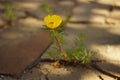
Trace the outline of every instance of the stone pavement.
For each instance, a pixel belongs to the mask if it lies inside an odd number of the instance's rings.
[[[48,14],[42,9],[41,5],[44,3],[49,3],[56,13],[57,14],[61,15],[64,20],[67,15],[72,14],[72,18],[68,24],[66,26],[65,33],[64,35],[67,42],[68,40],[66,47],[71,48],[75,46],[71,43],[73,43],[74,39],[78,34],[83,33],[85,34],[86,38],[85,42],[86,48],[90,49],[96,52],[95,59],[102,59],[108,61],[104,63],[98,63],[99,67],[108,72],[118,76],[120,77],[120,25],[120,0],[59,0],[29,0],[10,0],[12,1],[6,0],[1,0],[0,3],[0,48],[4,48],[5,47],[10,46],[13,44],[18,43],[27,37],[28,37],[38,31],[43,24],[43,18]],[[55,69],[48,63],[38,63],[41,65],[37,65],[37,67],[32,68],[30,72],[25,73],[20,79],[17,79],[9,77],[4,77],[2,74],[0,80],[47,80],[44,74],[47,74],[48,79],[51,80],[101,80],[97,74],[101,75],[104,80],[117,80],[107,75],[101,73],[97,71],[97,73],[91,70],[84,69],[80,66],[76,67],[77,68],[71,67],[64,67],[59,69]],[[1,25],[4,25],[7,19],[6,20],[5,11],[5,5],[6,1],[11,3],[13,6],[15,14],[16,14],[17,18],[16,24],[13,26],[4,27]]]
[[[8,46],[9,47],[1,48],[0,51],[0,73],[3,74],[8,74],[16,76],[14,75],[18,76],[21,75],[26,68],[29,68],[38,62],[38,58],[41,57],[41,56],[50,44],[50,39],[49,41],[48,33],[43,31],[41,31],[33,35],[28,38],[24,39],[21,41],[20,41]]]

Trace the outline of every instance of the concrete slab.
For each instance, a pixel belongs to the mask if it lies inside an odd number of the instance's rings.
[[[108,23],[120,24],[120,16],[119,18],[120,14],[120,10],[114,9],[107,18],[106,21]]]
[[[97,23],[105,23],[105,19],[109,14],[109,6],[99,4],[93,3],[90,4],[86,3],[82,3],[78,5],[79,6],[74,7],[73,11],[73,15],[71,20],[69,21],[76,22],[82,22]]]
[[[42,31],[40,31],[29,37],[19,42],[12,45],[10,45],[7,47],[1,48],[0,51],[0,73],[3,74],[17,75],[21,75],[19,74],[21,73],[28,67],[32,66],[35,60],[35,62],[37,62],[36,60],[40,58],[40,57],[50,44],[50,40],[48,36],[48,33],[44,31],[40,30]]]

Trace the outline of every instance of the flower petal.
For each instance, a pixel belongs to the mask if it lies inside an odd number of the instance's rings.
[[[49,15],[45,17],[44,20],[45,23],[47,27],[51,29],[55,29],[55,28],[59,27],[60,23],[61,25],[62,19],[60,16],[56,15]]]

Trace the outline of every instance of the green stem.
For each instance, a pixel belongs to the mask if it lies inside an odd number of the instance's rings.
[[[62,47],[62,45],[59,38],[55,35],[54,30],[51,31],[54,33],[54,39],[57,45],[60,52],[65,60],[67,59],[67,56]]]

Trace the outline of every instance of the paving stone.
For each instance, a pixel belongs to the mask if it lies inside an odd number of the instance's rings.
[[[38,9],[40,5],[40,3],[34,2],[24,2],[26,3],[20,2],[13,2],[13,6],[15,9],[19,9],[26,10],[24,9],[33,10]],[[17,6],[17,7],[16,8],[16,6]]]
[[[24,19],[20,19],[18,22],[19,26],[18,24],[19,28],[19,30],[25,32],[33,32],[39,30],[42,25],[44,25],[43,21],[41,21],[41,20],[30,17],[28,17]]]
[[[107,23],[114,24],[120,24],[120,19],[111,18],[107,18],[106,21]]]
[[[113,61],[109,60],[111,61],[104,63],[98,63],[97,65],[103,70],[107,72],[115,75],[120,77],[120,65],[119,61]],[[117,56],[117,55],[116,54],[116,56]],[[119,56],[119,55],[118,54],[118,56]]]
[[[120,7],[120,0],[116,0],[115,2],[115,6],[116,6]]]
[[[5,8],[3,4],[0,4],[0,10],[3,10]]]
[[[43,25],[43,22],[42,22],[38,19],[30,17],[28,17],[24,19],[21,19],[20,18],[19,23],[26,25],[27,25],[27,27],[31,26],[37,28],[35,27],[39,27]]]
[[[41,80],[41,78],[43,75],[44,74],[40,72],[39,69],[34,68],[33,67],[32,72],[27,73],[23,75],[20,79],[21,80]]]
[[[3,77],[5,78],[1,78],[0,80],[17,80],[15,78],[7,77]]]
[[[96,0],[75,0],[79,3],[89,3],[94,1]]]
[[[69,5],[64,5],[60,3],[62,2],[54,2],[50,4],[49,4],[53,10],[54,12],[54,14],[56,14],[60,15],[65,18],[67,16],[71,14],[72,14],[72,9],[70,9],[74,7]],[[41,19],[42,19],[47,15],[49,14],[47,13],[46,12],[40,5],[39,9],[33,10],[29,10],[28,12],[36,17],[40,18]],[[41,3],[41,5],[42,5],[42,4]],[[63,10],[63,8],[64,8],[64,9]]]
[[[13,6],[14,6],[15,10],[19,10],[19,11],[24,12],[22,13],[23,16],[23,13],[26,13],[27,12],[26,16],[31,16],[31,15],[39,18],[39,16],[38,15],[41,15],[40,17],[42,16],[42,12],[40,6],[42,4],[41,2],[35,2],[34,0],[33,2],[30,1],[30,2],[13,2]],[[37,15],[37,13],[39,14]],[[18,7],[15,7],[18,6]],[[28,13],[30,13],[28,14]],[[43,14],[44,14],[44,13]],[[20,14],[21,15],[21,14]]]
[[[33,16],[41,19],[47,15],[47,14],[43,9],[41,6],[43,3],[49,3],[49,4],[55,12],[57,14],[59,14],[63,16],[67,16],[67,15],[71,14],[71,10],[72,12],[71,8],[73,7],[74,3],[71,1],[54,1],[56,0],[49,1],[47,0],[43,1],[41,0],[37,2],[33,1],[35,2],[24,2],[26,3],[18,2],[14,2],[13,5],[16,10],[19,10],[25,12],[27,11],[29,14]],[[65,3],[67,4],[63,4],[63,2]],[[16,7],[17,6],[19,7]]]
[[[37,59],[40,58],[40,57],[48,46],[49,46],[50,42],[48,35],[48,33],[44,31],[41,31],[31,36],[30,37],[18,42],[19,43],[16,43],[7,47],[3,48],[0,49],[0,60],[1,58],[0,62],[1,66],[0,64],[0,73],[3,74],[10,74],[15,76],[16,75],[20,75],[22,71],[23,72],[27,67],[31,67],[33,64],[35,60],[37,63]]]
[[[108,6],[112,6],[113,5],[114,7],[115,3],[120,2],[116,0],[77,0],[77,2],[82,3],[80,2],[87,3],[94,3],[92,2],[96,3],[101,4],[105,6],[105,5]]]
[[[9,1],[13,3],[15,2],[26,3],[32,2],[31,3],[37,2],[35,3],[39,3],[43,2],[41,3],[47,2],[48,3],[57,2],[57,0],[53,0],[49,1],[50,0],[33,0],[35,1],[31,0],[16,0],[18,1],[14,0]],[[6,0],[6,1],[7,1],[8,0]]]
[[[12,41],[10,40],[1,38],[0,41],[1,45],[0,43],[0,48],[4,47]]]
[[[42,65],[41,63],[40,70],[45,73],[46,71],[48,79],[51,80],[94,80],[92,79],[96,80],[99,80],[99,78],[97,74],[93,71],[82,67],[81,66],[71,67],[67,67],[55,68],[51,65],[48,63],[43,63]],[[114,80],[114,79],[104,75],[99,74],[101,75],[103,79],[108,80]]]
[[[64,1],[60,1],[56,2],[57,3],[52,6],[52,7],[55,12],[56,13],[60,15],[65,17],[69,15],[70,14],[72,14],[72,10],[75,5],[74,1],[70,0],[66,1],[68,0]]]
[[[119,15],[120,17],[120,10],[118,10],[114,9],[110,14],[110,16],[108,17],[113,18],[120,19]]]
[[[4,19],[0,19],[0,24],[1,28],[0,26],[1,29],[2,25],[6,24],[4,23],[6,22],[2,20]]]
[[[14,13],[17,18],[21,18],[26,17],[26,15],[24,11],[15,10]]]
[[[27,10],[28,13],[33,16],[37,18],[42,19],[47,15],[49,14],[47,13],[43,10],[44,9],[40,7],[39,9],[35,10]]]
[[[115,23],[120,24],[120,16],[119,18],[120,14],[120,10],[113,10],[107,18],[107,23]]]
[[[117,35],[120,35],[119,31],[118,27],[119,29],[119,24],[114,24],[116,25],[111,25],[112,29],[111,27],[109,30],[109,32]],[[113,26],[114,27],[112,27],[112,26]]]
[[[117,0],[97,0],[96,2],[103,4],[110,5],[114,5]]]
[[[69,6],[70,7],[75,5],[76,4],[72,1],[68,0],[69,1],[60,1],[59,3],[60,5]]]
[[[23,34],[18,32],[14,32],[16,31],[12,32],[7,32],[2,35],[2,38],[11,40],[15,40],[15,39],[23,37]]]
[[[108,15],[109,13],[108,8],[109,10],[109,7],[100,5],[98,4],[93,3],[91,4],[82,4],[78,6],[73,9],[73,16],[71,20],[73,22],[84,22],[99,23],[105,23],[105,19]]]
[[[116,0],[76,0],[79,2],[94,2],[105,5],[114,5],[116,1],[117,3],[117,0]]]
[[[72,14],[72,11],[73,7],[68,5],[64,5],[57,3],[59,4],[53,5],[53,10],[54,8],[55,13],[64,17],[66,17],[71,14]]]

